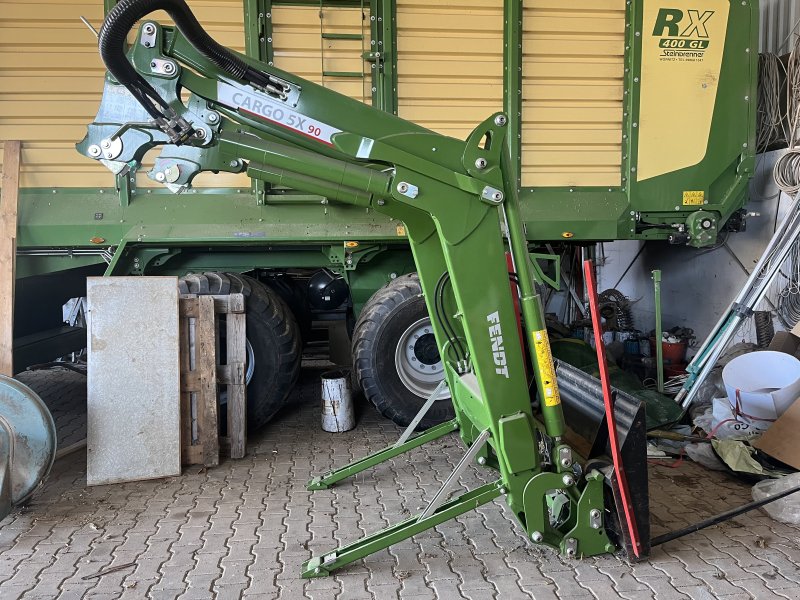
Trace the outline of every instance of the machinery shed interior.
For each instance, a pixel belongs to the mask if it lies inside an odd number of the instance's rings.
[[[0,598],[514,599],[519,598],[800,598],[800,452],[796,443],[800,404],[800,6],[793,0],[80,0],[0,1]]]

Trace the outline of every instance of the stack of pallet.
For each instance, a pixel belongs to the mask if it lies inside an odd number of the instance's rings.
[[[224,295],[183,295],[180,301],[181,398],[182,464],[201,464],[214,467],[219,461],[220,446],[228,450],[231,458],[244,458],[246,443],[246,352],[244,295],[240,294]],[[224,386],[227,396],[227,437],[218,438],[218,384]],[[219,364],[222,334],[218,315],[225,315],[225,364]]]

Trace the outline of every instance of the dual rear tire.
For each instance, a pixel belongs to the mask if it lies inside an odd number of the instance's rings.
[[[401,426],[408,425],[445,375],[432,331],[418,276],[413,273],[396,278],[375,293],[366,304],[355,324],[352,336],[353,373],[366,398],[385,416]],[[181,294],[216,295],[242,293],[245,297],[248,351],[247,419],[249,429],[260,429],[280,410],[288,404],[291,392],[299,376],[303,335],[283,289],[276,289],[248,276],[236,273],[207,272],[187,275],[178,280]],[[453,418],[454,410],[447,394],[443,394],[441,399],[436,401],[419,425],[421,430]]]

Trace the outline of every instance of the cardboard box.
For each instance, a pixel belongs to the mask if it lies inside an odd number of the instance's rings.
[[[752,445],[772,457],[800,471],[800,444],[798,444],[798,431],[800,431],[800,401],[795,401],[760,438],[752,442]]]
[[[760,438],[752,442],[752,445],[772,457],[800,471],[800,444],[798,444],[798,433],[800,429],[800,400],[796,400],[775,422]],[[800,358],[800,322],[790,332],[782,331],[775,334],[769,349],[788,353]]]
[[[800,360],[800,323],[791,332],[783,331],[776,332],[774,337],[767,350],[769,350],[786,353],[794,356]]]

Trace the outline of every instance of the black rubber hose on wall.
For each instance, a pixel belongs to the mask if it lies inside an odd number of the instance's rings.
[[[201,53],[219,68],[238,80],[251,81],[264,86],[268,83],[267,76],[249,66],[227,49],[216,42],[202,27],[184,0],[121,0],[108,13],[99,34],[98,44],[101,57],[109,72],[136,97],[155,119],[164,115],[147,99],[148,97],[167,109],[166,104],[156,91],[145,81],[128,60],[125,54],[125,42],[128,34],[138,21],[154,11],[163,10],[169,14],[180,31],[197,51]]]

